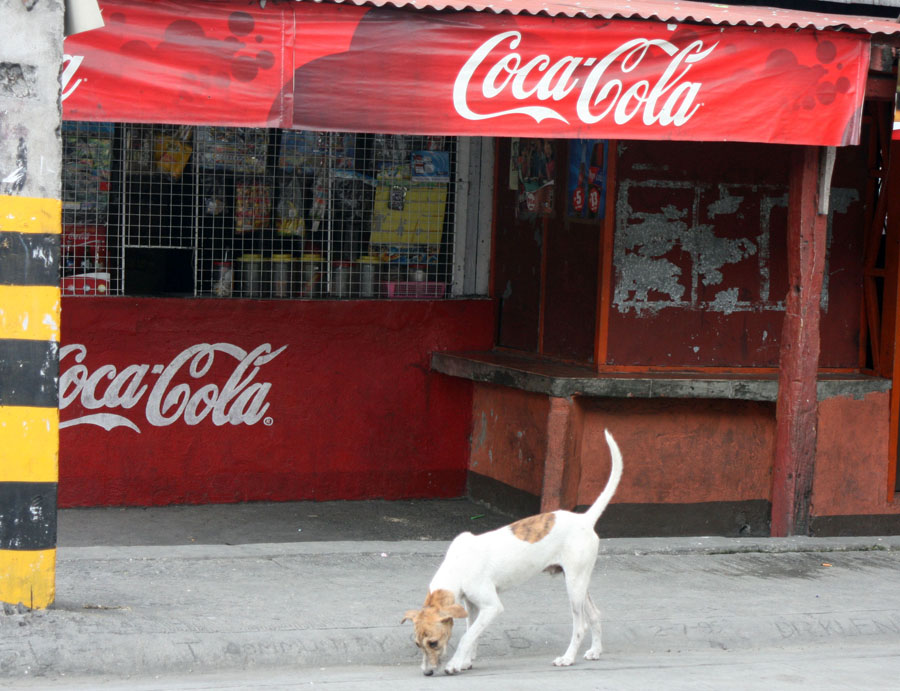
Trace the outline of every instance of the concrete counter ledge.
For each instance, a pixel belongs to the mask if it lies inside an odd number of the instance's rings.
[[[434,352],[431,358],[431,369],[446,375],[558,397],[585,396],[603,398],[677,398],[719,399],[775,402],[778,389],[777,373],[711,374],[702,372],[598,373],[589,368],[569,364],[536,360],[512,354],[493,352],[468,352],[462,353]],[[842,374],[820,373],[818,380],[818,400],[824,400],[839,396],[861,397],[871,393],[889,391],[892,385],[889,379],[858,374]]]

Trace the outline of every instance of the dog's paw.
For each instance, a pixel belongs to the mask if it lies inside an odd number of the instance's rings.
[[[596,650],[590,649],[585,653],[584,658],[586,660],[599,660],[602,654],[602,650]]]
[[[451,660],[444,669],[445,674],[450,675],[454,675],[458,673],[472,668],[472,661],[459,661]]]
[[[574,659],[566,656],[560,656],[554,660],[553,665],[558,667],[569,666],[573,665]]]

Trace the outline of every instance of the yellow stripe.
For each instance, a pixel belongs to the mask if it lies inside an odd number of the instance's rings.
[[[28,233],[48,233],[59,234],[61,230],[61,217],[62,203],[59,199],[36,198],[0,195],[0,231]]]
[[[59,418],[59,411],[55,408],[0,406],[0,482],[58,482]]]
[[[0,602],[16,605],[21,604],[32,609],[42,609],[48,607],[55,599],[55,579],[56,549],[34,551],[0,550]]]
[[[0,338],[48,341],[58,342],[59,338],[60,293],[59,286],[0,286]]]

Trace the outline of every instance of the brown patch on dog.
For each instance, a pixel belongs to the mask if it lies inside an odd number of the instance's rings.
[[[544,573],[545,572],[553,576],[557,575],[563,572],[563,568],[557,564],[552,564],[544,569]]]
[[[545,513],[526,518],[513,523],[509,526],[513,533],[518,539],[531,543],[535,543],[546,537],[552,529],[555,523],[555,513]]]
[[[453,605],[455,601],[453,594],[449,591],[444,589],[436,589],[435,591],[429,592],[424,603],[423,608],[434,607],[439,609]]]

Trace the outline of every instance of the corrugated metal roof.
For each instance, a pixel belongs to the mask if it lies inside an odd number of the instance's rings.
[[[900,23],[885,18],[824,13],[759,6],[746,6],[687,1],[643,0],[627,0],[620,2],[597,0],[347,0],[330,0],[334,2],[370,6],[444,10],[448,9],[500,13],[615,19],[646,19],[667,22],[688,22],[721,25],[797,29],[840,30],[873,34],[900,35]]]

